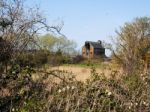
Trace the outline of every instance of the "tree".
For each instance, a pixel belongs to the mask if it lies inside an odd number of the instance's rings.
[[[72,54],[76,52],[75,47],[76,49],[76,43],[72,40],[70,40],[64,36],[56,36],[48,34],[45,35],[38,38],[41,40],[39,41],[41,48],[43,48],[50,51],[50,52],[54,52],[61,51],[63,53],[68,54]]]
[[[116,53],[115,51],[114,54],[117,60],[121,63],[122,67],[126,73],[131,73],[140,68],[141,63],[140,63],[143,59],[143,54],[144,56],[146,52],[150,47],[150,18],[146,17],[142,17],[138,18],[135,18],[133,22],[127,23],[122,27],[121,27],[119,31],[116,31],[117,35],[116,49]]]
[[[34,70],[28,66],[24,67],[19,66],[15,63],[17,58],[25,51],[28,52],[29,49],[31,49],[31,45],[37,45],[36,41],[38,36],[37,35],[39,31],[45,29],[49,31],[54,30],[59,33],[60,31],[60,26],[57,30],[57,27],[53,26],[48,26],[46,23],[46,19],[41,16],[43,15],[40,14],[38,9],[28,8],[24,6],[24,0],[1,0],[0,3],[0,111],[9,112],[7,111],[12,111],[12,107],[14,107],[21,108],[21,107],[25,101],[29,101],[35,100],[35,102],[42,100],[43,98],[39,97],[44,90],[44,85],[42,81],[38,82],[36,82],[32,79],[31,75]],[[41,57],[38,58],[41,59],[43,63],[47,60],[42,57],[44,56],[40,53]],[[39,106],[33,106],[36,108],[41,109]],[[7,65],[9,62],[9,69],[7,69]],[[3,91],[7,90],[7,93]],[[30,59],[32,58],[31,56]],[[6,66],[5,68],[3,67]]]
[[[42,35],[44,36],[39,37],[39,45],[40,45],[42,49],[47,49],[45,50],[53,51],[53,48],[55,44],[57,41],[57,37],[49,34],[45,34],[47,35]]]
[[[46,19],[39,13],[39,9],[31,8],[27,9],[24,4],[24,1],[22,0],[1,0],[0,3],[0,36],[2,41],[3,39],[3,47],[0,48],[1,49],[0,56],[7,54],[9,54],[8,58],[6,60],[2,60],[5,62],[5,66],[11,60],[12,63],[15,63],[15,61],[22,51],[30,49],[33,45],[37,45],[37,42],[36,42],[38,35],[37,37],[37,33],[41,30],[45,30],[52,31],[60,32],[61,27],[56,26],[48,26],[46,23]],[[0,66],[2,64],[4,67],[4,64],[1,60],[0,62]],[[8,44],[9,42],[9,46]]]
[[[73,54],[77,51],[75,50],[76,46],[76,42],[72,40],[69,40],[68,38],[61,36],[60,37],[59,36],[56,44],[55,47],[56,50],[60,50],[64,53],[72,55]]]

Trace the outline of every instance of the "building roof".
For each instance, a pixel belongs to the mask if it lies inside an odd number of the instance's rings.
[[[85,44],[89,44],[93,46],[95,48],[104,48],[102,45],[101,41],[95,42],[90,41],[86,41]]]

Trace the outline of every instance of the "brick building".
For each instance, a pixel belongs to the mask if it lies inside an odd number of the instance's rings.
[[[105,58],[106,57],[105,53],[105,49],[102,45],[102,43],[99,39],[97,42],[87,41],[85,43],[83,47],[82,48],[82,56],[85,58],[91,58],[89,59],[94,58]]]

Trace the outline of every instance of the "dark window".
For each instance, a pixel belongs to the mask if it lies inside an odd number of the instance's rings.
[[[104,51],[106,50],[102,49],[95,48],[94,50],[94,54],[97,55],[102,55],[106,52]]]

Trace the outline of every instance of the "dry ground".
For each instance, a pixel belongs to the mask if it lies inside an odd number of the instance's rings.
[[[70,66],[61,66],[57,67],[54,67],[50,69],[57,70],[63,70],[73,73],[73,75],[75,75],[77,80],[80,81],[84,81],[90,77],[91,72],[91,68],[89,67],[90,68],[84,67]],[[100,74],[103,73],[105,73],[107,77],[109,77],[111,72],[111,70],[110,69],[106,69],[96,68],[96,72]]]

